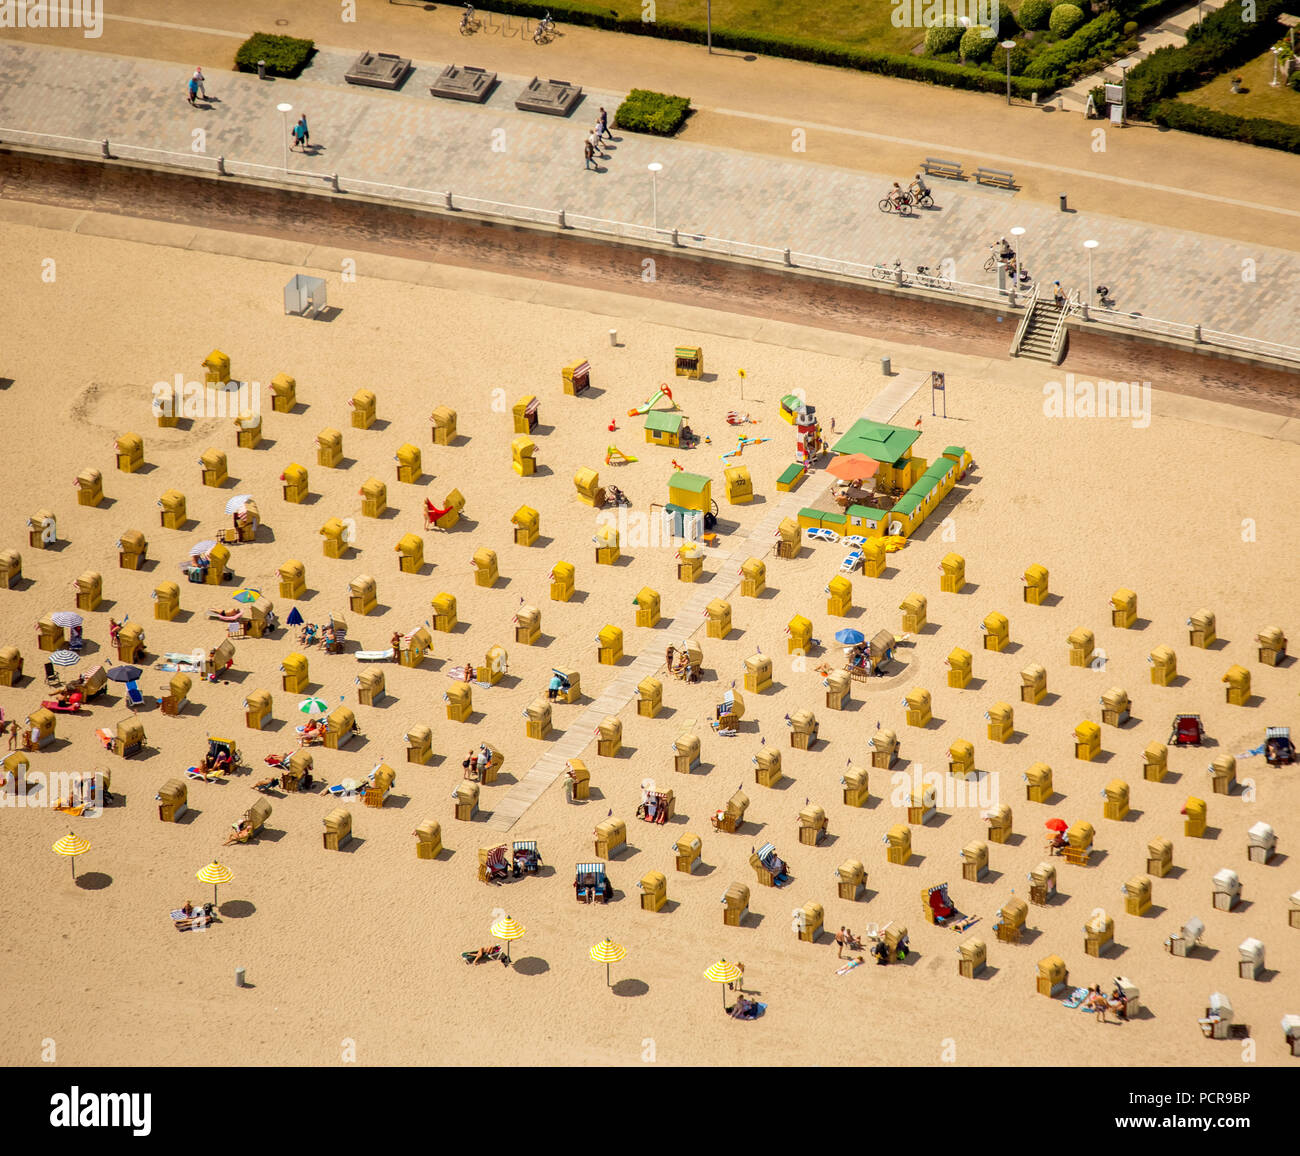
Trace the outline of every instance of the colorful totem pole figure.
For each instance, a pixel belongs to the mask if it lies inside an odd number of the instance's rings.
[[[815,464],[826,449],[820,425],[815,416],[815,407],[805,404],[795,413],[796,447],[798,461],[805,465]]]

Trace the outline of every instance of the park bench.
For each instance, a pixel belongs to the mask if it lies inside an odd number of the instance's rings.
[[[1012,172],[985,168],[981,167],[976,170],[975,177],[978,184],[1013,190],[1017,188]]]
[[[927,176],[937,176],[957,180],[965,180],[961,163],[932,157],[926,157],[923,163],[923,170]]]

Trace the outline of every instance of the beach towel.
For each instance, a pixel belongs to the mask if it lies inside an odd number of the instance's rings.
[[[1235,757],[1239,758],[1245,758],[1258,756],[1264,753],[1265,748],[1263,744],[1261,745]]]
[[[391,661],[394,656],[394,650],[390,649],[379,651],[357,651],[354,656],[358,661]]]
[[[855,959],[836,970],[836,975],[844,975],[862,964],[859,961]]]
[[[1079,1007],[1086,998],[1088,994],[1087,988],[1075,987],[1063,1004],[1067,1008],[1074,1008]]]

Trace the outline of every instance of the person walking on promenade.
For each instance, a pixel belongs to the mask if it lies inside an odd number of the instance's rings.
[[[199,87],[199,82],[195,77],[191,77],[188,83],[188,101],[192,106],[195,105]]]
[[[193,76],[193,80],[197,85],[197,90],[198,94],[202,99],[207,100],[204,77],[201,66],[197,66]]]
[[[300,118],[298,125],[300,129],[300,137],[304,152],[310,144],[310,136],[308,122],[304,113]]]
[[[612,139],[612,134],[609,129],[608,124],[608,114],[602,106],[599,110],[598,123],[600,136]]]
[[[585,166],[587,170],[596,168],[593,161],[594,150],[590,139],[584,140],[584,148]]]
[[[593,127],[589,137],[589,141],[592,145],[593,153],[603,159],[608,159],[608,154],[604,152],[601,146],[600,128],[598,124]]]

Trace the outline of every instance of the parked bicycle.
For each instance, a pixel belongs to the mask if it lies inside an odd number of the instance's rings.
[[[919,265],[915,267],[918,275],[918,284],[924,287],[945,290],[951,289],[952,285],[950,280],[938,274],[931,274],[929,266]]]
[[[460,22],[459,29],[462,35],[472,34],[481,28],[481,23],[472,4],[464,3],[465,10],[462,15]]]
[[[910,277],[904,270],[900,259],[896,259],[892,265],[879,263],[871,267],[870,275],[873,280],[891,282],[905,286],[911,283]]]
[[[538,44],[547,43],[555,35],[555,23],[548,10],[544,17],[539,20],[533,34],[533,41]]]
[[[983,267],[985,272],[994,272],[1000,264],[1010,265],[1014,259],[1014,250],[1004,246],[1002,242],[998,242],[989,245],[990,255],[985,261]]]

